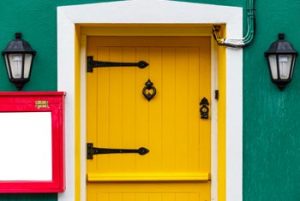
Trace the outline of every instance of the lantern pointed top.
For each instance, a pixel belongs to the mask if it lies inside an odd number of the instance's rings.
[[[33,49],[32,48],[28,42],[22,39],[22,35],[19,31],[18,33],[15,33],[15,39],[9,42],[7,46],[2,52],[3,55],[7,53],[29,53],[35,55],[36,53],[37,52]]]
[[[285,34],[283,33],[279,33],[278,36],[278,40],[272,43],[270,47],[266,53],[265,51],[266,56],[272,54],[293,54],[297,55],[298,54],[297,52],[289,42],[285,40]]]

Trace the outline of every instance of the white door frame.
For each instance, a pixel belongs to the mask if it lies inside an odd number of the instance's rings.
[[[226,36],[229,38],[242,38],[242,8],[238,7],[221,6],[205,4],[180,2],[164,0],[130,0],[128,1],[122,1],[58,7],[57,11],[58,47],[58,90],[66,92],[65,140],[66,176],[66,191],[58,196],[58,201],[75,201],[75,98],[75,44],[76,24],[96,23],[97,24],[194,24],[226,24]],[[242,50],[227,48],[226,51],[226,154],[226,201],[242,201],[242,181],[243,171],[242,164],[243,160],[242,155],[242,120],[243,114],[242,106],[243,68]],[[85,194],[83,191],[81,201],[85,201]],[[84,146],[82,152],[85,153]],[[81,181],[85,183],[85,178]]]

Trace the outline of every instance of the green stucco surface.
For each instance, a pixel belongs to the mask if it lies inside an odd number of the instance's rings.
[[[277,34],[284,31],[287,40],[291,42],[296,50],[300,51],[300,27],[298,26],[300,14],[300,1],[290,0],[257,0],[257,33],[253,45],[245,49],[244,56],[244,123],[243,141],[244,145],[244,201],[295,201],[300,200],[300,126],[299,120],[300,112],[300,60],[298,59],[293,79],[289,86],[283,91],[279,91],[274,84],[270,82],[266,61],[263,55],[264,51],[269,47],[270,43],[277,39]]]
[[[255,39],[252,44],[244,50],[244,113],[244,130],[243,134],[244,142],[244,155],[243,193],[244,201],[300,201],[300,124],[298,120],[300,116],[300,61],[297,63],[293,80],[284,91],[280,91],[270,81],[269,74],[263,52],[269,47],[270,43],[277,39],[277,33],[282,32],[286,33],[286,39],[290,41],[299,52],[300,50],[300,0],[256,0],[257,26]],[[8,41],[12,39],[15,32],[22,32],[25,38],[38,53],[34,63],[31,82],[24,87],[26,91],[56,90],[57,57],[56,49],[57,45],[56,34],[56,7],[63,5],[100,2],[93,0],[0,0],[0,48],[4,49]],[[0,201],[53,201],[57,199],[56,194],[40,195],[24,195],[0,195]],[[194,0],[189,2],[207,3],[234,6],[245,6],[245,0]],[[3,60],[0,64],[0,91],[16,90],[14,86],[8,82]]]

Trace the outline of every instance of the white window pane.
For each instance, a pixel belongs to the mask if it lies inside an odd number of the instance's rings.
[[[18,112],[10,113],[0,112],[0,181],[52,181],[52,147],[51,112]]]

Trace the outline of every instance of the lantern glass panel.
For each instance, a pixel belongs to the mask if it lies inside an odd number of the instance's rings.
[[[292,78],[294,72],[292,71],[294,71],[295,63],[296,56],[294,54],[292,57],[292,65],[291,66],[292,70],[291,68],[290,78]]]
[[[292,63],[293,58],[292,55],[278,55],[278,62],[280,75],[279,75],[281,80],[288,80],[290,77],[290,75]]]
[[[29,78],[30,72],[32,61],[33,55],[31,54],[25,54],[25,58],[24,69],[24,77],[25,79]]]
[[[23,54],[9,54],[9,58],[11,70],[13,80],[14,79],[23,78],[22,72],[23,70],[22,71],[23,65]]]
[[[5,55],[5,61],[8,74],[9,78],[10,79],[11,79],[10,66],[8,60],[8,55]]]
[[[269,70],[271,70],[272,78],[276,80],[277,79],[278,79],[277,63],[277,60],[276,55],[270,55],[268,56],[269,64],[271,69]]]

